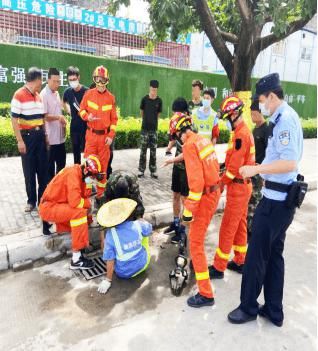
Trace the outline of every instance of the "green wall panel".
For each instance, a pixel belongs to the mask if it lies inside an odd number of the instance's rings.
[[[61,51],[14,45],[0,44],[0,102],[9,102],[14,92],[21,84],[13,83],[12,67],[28,68],[34,66],[44,69],[55,67],[65,72],[68,66],[73,65],[80,67],[82,83],[89,86],[92,82],[91,77],[92,72],[95,67],[102,64],[110,70],[110,81],[109,88],[115,95],[123,116],[134,115],[139,115],[139,104],[141,99],[148,91],[148,87],[150,79],[156,79],[160,81],[159,95],[162,99],[164,108],[163,115],[171,114],[171,104],[175,97],[183,96],[188,99],[191,97],[191,80],[200,79],[204,81],[205,86],[217,87],[217,98],[214,104],[215,110],[223,98],[223,90],[229,90],[229,84],[226,76],[186,70],[182,70],[121,61]],[[284,91],[289,102],[302,117],[317,117],[317,89],[316,85],[311,85],[288,82],[283,82]],[[7,82],[3,82],[3,68],[7,68],[6,74]],[[62,87],[61,92],[66,89]]]

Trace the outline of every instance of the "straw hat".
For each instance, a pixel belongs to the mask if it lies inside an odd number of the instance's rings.
[[[125,221],[131,214],[137,206],[137,202],[131,199],[125,198],[119,198],[110,201],[104,204],[99,210],[97,214],[97,220],[100,225],[104,227],[113,227]]]

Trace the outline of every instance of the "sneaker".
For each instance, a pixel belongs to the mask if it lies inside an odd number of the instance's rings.
[[[87,270],[93,268],[95,265],[93,261],[84,257],[85,256],[81,256],[79,260],[77,262],[73,262],[73,260],[71,260],[70,269],[73,270],[79,270],[77,269],[83,270]]]
[[[208,267],[209,271],[209,275],[210,279],[223,279],[224,277],[224,272],[218,271],[213,265]]]
[[[199,293],[198,293],[194,296],[190,297],[187,301],[188,306],[198,308],[208,306],[213,306],[215,302],[214,299],[215,298],[208,298],[204,296]]]
[[[156,179],[158,179],[158,175],[154,172],[151,173],[151,178]]]
[[[142,172],[140,171],[137,176],[139,177],[137,178],[144,178],[144,172]]]
[[[236,272],[240,274],[244,273],[243,272],[243,270],[244,264],[239,265],[232,260],[228,262],[227,267],[228,269]]]
[[[180,242],[181,240],[182,239],[180,234],[178,234],[174,235],[171,239],[171,243],[176,244]]]
[[[24,210],[24,212],[28,213],[34,210],[32,209],[35,209],[35,205],[29,204],[27,204]]]

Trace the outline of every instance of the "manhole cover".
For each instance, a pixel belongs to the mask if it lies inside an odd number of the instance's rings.
[[[92,259],[95,264],[95,267],[91,269],[87,270],[81,270],[81,272],[84,276],[86,280],[90,280],[95,278],[106,274],[106,265],[102,258],[103,257],[97,257]]]

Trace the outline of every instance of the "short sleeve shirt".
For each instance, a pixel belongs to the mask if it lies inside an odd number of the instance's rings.
[[[283,102],[276,110],[270,118],[270,122],[275,124],[273,131],[273,135],[269,137],[265,157],[262,164],[268,164],[278,160],[285,160],[296,161],[298,165],[302,157],[303,149],[303,133],[299,117],[296,111],[285,102]],[[277,174],[261,174],[263,179],[284,184],[290,184],[297,179],[298,169],[292,172]],[[268,198],[274,200],[283,201],[286,199],[287,193],[278,192],[264,187],[262,190],[263,195]]]
[[[80,104],[85,93],[88,89],[87,87],[83,86],[81,86],[80,90],[76,91],[70,87],[65,90],[63,96],[63,101],[69,105],[70,106],[71,114],[71,122],[70,129],[71,133],[74,132],[78,132],[78,133],[87,131],[86,130],[86,122],[80,117],[78,113],[80,108]]]
[[[157,131],[158,127],[158,116],[162,111],[162,101],[160,97],[156,97],[155,99],[151,99],[148,94],[142,98],[140,105],[140,109],[143,110],[142,129],[144,131],[150,131],[154,132]]]
[[[42,99],[44,108],[44,112],[45,114],[57,116],[62,114],[62,106],[60,97],[58,91],[54,92],[47,86],[41,91],[40,95]],[[45,121],[46,131],[48,136],[48,140],[50,145],[57,145],[61,144],[65,142],[65,127],[60,122],[56,120],[57,121]]]

